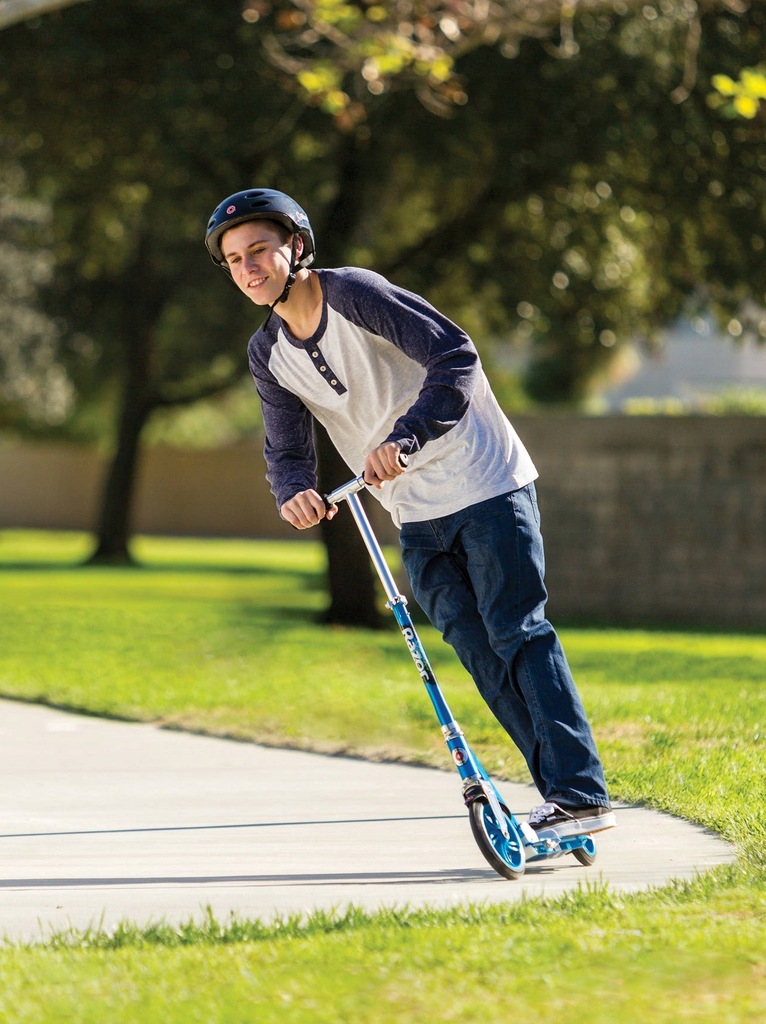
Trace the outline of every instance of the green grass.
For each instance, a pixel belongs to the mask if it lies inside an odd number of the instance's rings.
[[[0,958],[0,1018],[23,1024],[42,1020],[117,1024],[138,1021],[323,1024],[534,1019],[538,1014],[570,1024],[584,1019],[599,1024],[650,1020],[662,1024],[679,1021],[762,1021],[766,1003],[763,990],[762,907],[757,893],[740,890],[733,906],[718,889],[697,884],[667,894],[623,899],[581,891],[544,906],[538,901],[493,908],[465,908],[448,912],[387,912],[372,916],[354,910],[343,916],[316,915],[308,922],[287,921],[269,928],[236,921],[223,931],[214,921],[193,929],[124,930],[108,939],[98,935],[37,949],[8,950]],[[699,905],[716,915],[715,940]]]
[[[184,928],[123,926],[114,932],[62,935],[39,947],[0,950],[0,1021],[178,1021],[413,1022],[427,1019],[504,1021],[519,1014],[545,1012],[568,1021],[738,1021],[766,1019],[766,768],[766,636],[566,628],[561,633],[599,743],[613,796],[670,811],[714,829],[738,846],[740,863],[690,883],[629,897],[587,888],[561,899],[499,907],[369,915],[358,911],[277,922],[191,922]],[[358,632],[320,626],[315,621],[324,604],[321,549],[315,544],[141,539],[136,546],[142,569],[76,568],[89,546],[84,536],[12,532],[0,534],[0,694],[113,716],[134,718],[271,743],[447,766],[443,742],[397,629]],[[455,713],[486,765],[500,777],[527,779],[522,761],[489,715],[453,655],[430,628],[421,628],[422,638]]]

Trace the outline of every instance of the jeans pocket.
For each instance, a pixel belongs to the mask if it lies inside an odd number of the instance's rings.
[[[534,483],[530,483],[525,489],[528,494],[534,519],[538,527],[540,527],[541,519],[539,507]]]

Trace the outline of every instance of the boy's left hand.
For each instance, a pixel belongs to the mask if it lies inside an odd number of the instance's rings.
[[[400,461],[401,445],[393,440],[384,443],[373,450],[368,456],[365,462],[363,475],[366,483],[380,489],[385,482],[391,480],[405,472],[405,468]]]

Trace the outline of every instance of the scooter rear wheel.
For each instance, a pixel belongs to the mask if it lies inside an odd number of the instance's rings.
[[[596,861],[596,845],[591,836],[587,836],[587,840],[586,845],[572,850],[573,855],[579,863],[585,866],[590,866]]]
[[[524,874],[525,858],[522,836],[513,821],[507,808],[501,805],[509,835],[508,839],[504,836],[493,812],[487,800],[480,797],[472,802],[469,807],[469,818],[473,835],[484,857],[494,870],[507,879],[516,880]]]

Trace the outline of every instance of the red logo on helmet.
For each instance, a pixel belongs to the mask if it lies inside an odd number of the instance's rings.
[[[232,205],[228,207],[226,211],[227,215],[231,215],[232,214],[236,211],[236,205]]]

